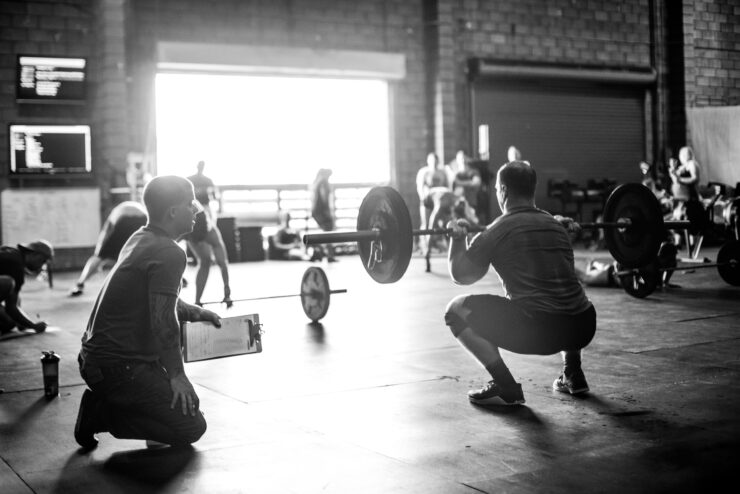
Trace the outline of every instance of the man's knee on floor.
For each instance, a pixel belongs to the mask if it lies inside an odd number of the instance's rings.
[[[445,310],[445,322],[455,337],[457,337],[468,325],[464,315],[469,311],[463,308],[463,303],[466,297],[467,296],[462,295],[456,297],[450,301]]]
[[[197,442],[203,435],[207,429],[207,424],[202,412],[198,412],[191,422],[189,422],[188,426],[183,428],[178,435],[178,444],[182,444],[185,445]]]

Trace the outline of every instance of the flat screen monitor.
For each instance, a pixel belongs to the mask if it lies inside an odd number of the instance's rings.
[[[17,60],[16,98],[19,103],[84,103],[86,95],[85,89],[86,77],[86,58],[18,55]]]
[[[91,145],[90,126],[86,125],[9,125],[10,176],[23,177],[80,174],[91,174]]]

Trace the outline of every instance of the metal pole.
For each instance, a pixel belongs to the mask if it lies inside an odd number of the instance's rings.
[[[302,294],[291,294],[289,295],[280,295],[259,297],[247,298],[236,299],[232,300],[233,303],[240,302],[272,299],[285,298],[296,297],[300,297]],[[336,290],[332,290],[327,293],[332,294],[346,293],[348,289],[338,289]],[[210,301],[208,302],[204,302],[200,305],[209,305],[220,304],[224,301]],[[311,293],[316,293],[314,292],[323,293],[319,291],[312,291]]]

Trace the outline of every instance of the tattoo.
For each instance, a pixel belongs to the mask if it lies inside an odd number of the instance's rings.
[[[180,321],[196,321],[200,319],[200,309],[196,306],[187,303],[178,298],[176,308],[177,316]]]
[[[179,322],[175,310],[177,297],[173,295],[167,295],[156,293],[150,295],[151,325],[154,332],[160,343],[160,348],[165,349],[180,348],[180,333]]]

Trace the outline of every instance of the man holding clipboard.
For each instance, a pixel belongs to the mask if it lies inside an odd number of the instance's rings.
[[[148,223],[129,238],[101,290],[93,309],[83,336],[79,360],[81,375],[90,388],[83,393],[74,432],[76,440],[85,451],[97,447],[96,433],[105,432],[122,439],[139,439],[176,446],[190,444],[198,440],[206,430],[206,422],[199,408],[199,398],[185,373],[181,350],[180,321],[203,321],[220,328],[221,322],[217,313],[186,303],[179,299],[180,284],[186,265],[186,256],[175,240],[192,231],[195,215],[202,209],[195,198],[192,184],[185,177],[161,176],[153,179],[145,187],[143,198],[147,211]]]

